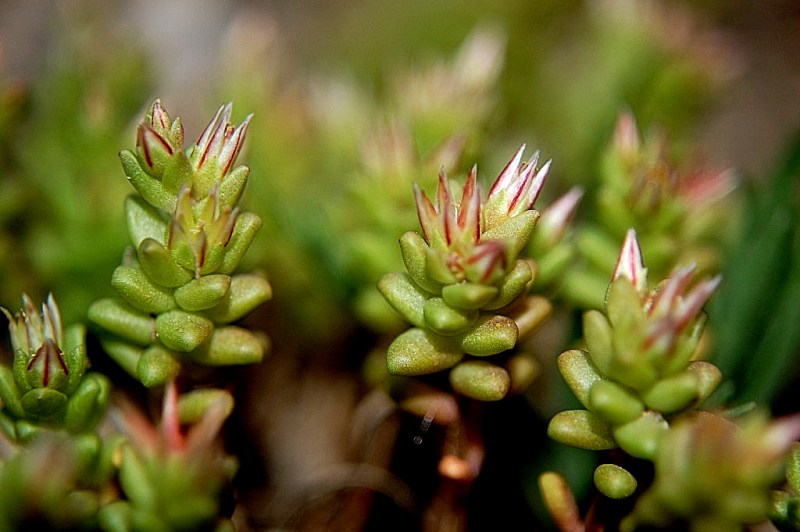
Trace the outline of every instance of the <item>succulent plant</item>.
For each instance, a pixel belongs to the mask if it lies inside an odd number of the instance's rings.
[[[212,366],[250,364],[261,360],[265,350],[264,339],[244,328],[231,325],[271,297],[271,288],[267,280],[256,274],[234,273],[262,222],[256,214],[239,211],[237,206],[249,174],[248,167],[234,165],[243,143],[250,117],[237,127],[230,124],[231,104],[221,106],[196,143],[187,149],[183,147],[184,132],[180,119],[172,120],[158,99],[137,129],[136,151],[123,150],[120,155],[126,175],[139,194],[128,196],[125,205],[132,246],[110,280],[120,297],[98,300],[89,309],[89,319],[103,330],[103,346],[110,356],[128,372],[149,387],[162,385],[179,373],[184,363]]]
[[[569,350],[558,357],[558,367],[566,382],[585,409],[561,411],[551,419],[548,430],[549,436],[563,443],[590,450],[607,450],[619,447],[631,457],[653,461],[661,441],[668,432],[670,418],[698,406],[714,391],[721,380],[721,373],[712,363],[695,359],[705,323],[701,309],[720,283],[720,277],[702,280],[689,290],[694,267],[679,267],[654,290],[648,290],[645,268],[635,232],[630,230],[622,247],[607,295],[605,312],[590,310],[585,313],[583,321],[586,350]],[[630,495],[636,486],[625,469],[603,465],[595,473],[596,486],[604,493],[615,498]],[[628,487],[620,491],[619,485]]]
[[[22,294],[22,310],[13,315],[6,308],[0,308],[9,320],[13,358],[12,367],[0,366],[0,396],[3,406],[0,418],[4,432],[13,440],[29,440],[46,428],[64,429],[72,434],[92,430],[104,414],[110,391],[110,384],[104,375],[87,371],[89,367],[86,350],[85,327],[81,323],[63,328],[59,308],[51,294],[39,313],[29,296]]]
[[[543,297],[526,295],[535,274],[535,263],[517,257],[527,244],[539,214],[533,208],[550,167],[549,162],[537,170],[538,153],[526,162],[522,162],[524,145],[508,163],[493,185],[486,200],[482,200],[475,167],[470,171],[459,203],[455,202],[451,186],[444,172],[440,173],[435,206],[417,186],[414,190],[418,214],[423,233],[407,232],[399,240],[407,272],[387,274],[379,283],[379,288],[386,299],[413,327],[397,337],[388,348],[387,365],[390,373],[397,375],[421,375],[448,370],[450,383],[456,392],[481,400],[498,400],[505,396],[511,385],[511,376],[506,368],[489,361],[487,357],[513,349],[521,337],[529,333],[548,316],[551,304]]]

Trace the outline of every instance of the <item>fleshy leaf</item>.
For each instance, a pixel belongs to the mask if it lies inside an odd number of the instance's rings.
[[[601,493],[607,497],[614,499],[623,499],[631,496],[636,490],[638,483],[634,476],[624,468],[614,464],[602,464],[596,468],[593,477],[595,485]]]
[[[505,369],[488,362],[480,360],[461,361],[450,370],[449,377],[450,383],[454,390],[463,395],[482,401],[496,401],[502,399],[507,394],[510,387],[510,375]]]
[[[378,283],[378,288],[388,303],[408,322],[418,327],[425,327],[426,323],[423,311],[427,296],[411,279],[410,275],[398,273],[390,273],[385,275]]]
[[[647,460],[653,461],[661,439],[668,431],[668,424],[660,414],[653,412],[646,412],[645,414],[632,421],[614,428],[613,434],[620,447],[631,456]]]
[[[426,301],[423,308],[423,314],[426,325],[436,333],[447,336],[451,336],[464,331],[478,318],[478,310],[464,310],[452,308],[446,304],[442,298],[434,297]]]
[[[398,336],[389,347],[387,354],[387,366],[390,373],[396,375],[420,375],[432,373],[450,368],[460,361],[464,355],[457,344],[445,338],[416,327],[406,331]]]
[[[518,328],[513,319],[500,315],[488,315],[479,319],[470,331],[461,339],[461,348],[468,354],[479,356],[493,355],[513,348],[516,344],[519,334]]]
[[[594,384],[603,379],[603,377],[592,361],[588,354],[584,351],[578,350],[569,350],[558,356],[557,361],[558,369],[575,396],[582,403],[584,407],[589,408],[589,394]]]
[[[447,304],[453,307],[467,310],[478,309],[496,297],[498,288],[477,283],[461,282],[463,283],[452,284],[442,288],[442,297]]]
[[[167,347],[176,351],[187,352],[192,351],[207,341],[214,329],[213,323],[205,317],[177,309],[163,313],[156,317],[156,329],[160,340]]]
[[[631,390],[625,388],[610,380],[600,380],[594,384],[590,392],[589,399],[590,409],[599,416],[614,425],[626,423],[638,418],[644,411],[644,405]]]
[[[608,450],[618,447],[608,425],[588,410],[568,410],[557,413],[551,420],[548,426],[548,435],[553,439],[562,443],[583,449],[592,450]]]

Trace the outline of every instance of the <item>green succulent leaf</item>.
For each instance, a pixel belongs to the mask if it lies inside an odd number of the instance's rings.
[[[601,312],[597,310],[590,310],[583,314],[583,333],[589,354],[594,364],[604,372],[607,373],[614,357],[613,336],[613,330],[605,315]]]
[[[154,508],[158,502],[156,497],[158,492],[153,488],[147,470],[147,466],[143,460],[130,446],[126,445],[122,450],[122,459],[119,474],[120,483],[127,497],[134,506],[145,508]]]
[[[237,217],[231,237],[225,248],[225,252],[220,264],[216,271],[218,273],[230,275],[236,268],[251,244],[255,235],[262,225],[262,221],[260,217],[253,213],[243,212]]]
[[[151,176],[141,168],[140,164],[134,153],[128,150],[122,150],[119,155],[125,173],[131,183],[136,189],[144,200],[152,206],[167,212],[173,212],[176,202],[176,196],[159,180]]]
[[[590,450],[609,450],[618,446],[611,432],[609,425],[591,412],[586,410],[568,410],[557,413],[551,420],[548,427],[548,436],[555,440],[574,447]]]
[[[265,340],[247,329],[235,326],[224,326],[214,330],[209,342],[200,349],[191,353],[191,359],[202,365],[211,366],[246,365],[261,362],[265,353]]]
[[[144,386],[151,388],[164,385],[170,380],[176,377],[180,371],[180,363],[175,359],[170,351],[159,345],[153,345],[143,351],[138,359],[136,373],[139,379]]]
[[[212,407],[219,407],[223,408],[226,417],[230,415],[233,410],[234,404],[234,398],[227,390],[210,388],[198,389],[181,394],[179,398],[178,413],[181,423],[186,424],[193,424],[199,422]]]
[[[205,310],[220,304],[227,294],[231,286],[231,276],[222,274],[204,276],[190,281],[174,291],[174,298],[178,305],[185,310],[192,311],[196,311]]]
[[[64,427],[71,432],[77,432],[89,430],[95,426],[103,416],[110,397],[111,385],[106,377],[96,373],[89,373],[82,380],[79,387],[69,398],[64,417]]]
[[[414,231],[410,231],[403,234],[400,239],[400,246],[403,260],[408,273],[415,283],[424,290],[433,294],[439,294],[443,285],[435,281],[428,276],[426,266],[428,245],[420,234]]]
[[[220,208],[228,207],[233,208],[237,205],[246,185],[250,171],[249,167],[243,166],[239,166],[234,169],[225,177],[220,185],[219,194]]]
[[[175,351],[188,352],[195,350],[209,339],[214,329],[213,322],[206,318],[193,313],[180,310],[172,310],[159,315],[155,320],[158,337],[165,346]]]
[[[667,422],[660,414],[653,412],[647,412],[637,419],[613,428],[613,434],[620,447],[631,456],[647,460],[653,461],[660,442],[669,429]]]
[[[111,338],[103,338],[102,343],[103,349],[109,357],[131,376],[138,379],[138,362],[143,351],[142,347],[129,343],[125,341]]]
[[[498,288],[498,293],[492,300],[481,307],[486,310],[495,310],[507,306],[523,294],[533,279],[533,271],[530,261],[518,260],[515,264],[513,269],[504,277]]]
[[[640,329],[645,321],[645,316],[642,307],[641,297],[632,283],[626,277],[622,276],[612,282],[609,287],[606,302],[606,314],[610,323],[615,329],[620,327],[625,323],[635,322]]]
[[[22,396],[21,403],[27,417],[36,420],[48,420],[56,417],[62,414],[67,404],[68,399],[66,395],[61,392],[51,388],[34,388]]]
[[[691,372],[684,372],[658,381],[649,389],[642,394],[642,397],[649,408],[665,414],[676,412],[689,406],[695,402],[699,394],[699,385],[695,373]]]
[[[638,418],[644,411],[644,405],[632,391],[612,381],[606,380],[600,380],[594,384],[590,392],[589,399],[590,409],[605,420],[614,425],[626,423]]]
[[[432,373],[452,367],[463,358],[463,353],[458,346],[458,342],[450,338],[440,336],[420,328],[415,327],[408,330],[398,336],[389,347],[387,353],[387,365],[389,373],[395,375],[420,375]]]
[[[513,348],[516,344],[519,334],[518,327],[513,319],[500,315],[487,315],[480,318],[468,333],[464,335],[461,341],[461,348],[468,354],[478,356],[494,355]]]
[[[0,397],[4,407],[8,409],[15,417],[19,418],[24,417],[25,411],[21,401],[22,397],[15,381],[13,373],[10,369],[0,364]]]
[[[479,309],[494,299],[498,293],[497,287],[484,285],[479,283],[461,282],[443,287],[441,293],[445,303],[452,307],[467,310],[472,310]]]
[[[482,401],[496,401],[505,397],[511,385],[509,373],[503,368],[482,360],[461,361],[453,367],[449,374],[449,380],[453,389],[460,394]]]
[[[638,483],[635,477],[627,470],[615,464],[602,464],[595,469],[593,477],[595,485],[601,493],[607,497],[614,499],[623,499],[633,495],[637,487]]]
[[[446,336],[451,336],[464,331],[478,318],[478,310],[466,310],[453,308],[446,304],[442,298],[438,297],[433,297],[424,302],[423,313],[425,323],[428,327],[438,334]]]
[[[116,267],[112,275],[111,284],[115,289],[129,304],[146,313],[161,313],[176,307],[176,303],[172,296],[171,290],[160,287],[151,282],[148,276],[138,267],[126,265]]]
[[[713,364],[705,361],[693,361],[687,367],[687,371],[694,374],[697,384],[697,404],[701,403],[710,396],[717,388],[722,380],[722,374],[719,368]]]
[[[571,390],[584,407],[589,408],[589,398],[590,392],[595,383],[599,382],[603,377],[586,352],[579,350],[570,350],[560,354],[557,360],[558,369]]]
[[[192,279],[192,272],[184,268],[177,263],[170,252],[158,241],[152,238],[143,238],[137,249],[137,255],[140,264],[145,273],[156,283],[164,287],[173,288],[184,285]]]
[[[223,324],[234,322],[244,317],[272,297],[272,289],[270,284],[263,276],[256,274],[239,274],[231,277],[230,286],[225,298],[216,306],[206,311],[206,315],[216,323]]]
[[[438,285],[449,285],[459,282],[447,265],[447,258],[445,253],[435,248],[427,247],[425,250],[425,277],[432,283]]]
[[[100,326],[107,331],[136,344],[145,347],[155,340],[156,336],[155,322],[150,315],[136,309],[121,299],[115,298],[105,298],[95,302],[88,308],[88,317],[90,321]]]
[[[528,210],[510,218],[505,222],[481,234],[481,240],[497,240],[505,242],[507,246],[509,260],[514,260],[522,249],[526,248],[540,214],[535,210]]]
[[[134,247],[138,248],[144,239],[152,239],[159,243],[164,244],[167,232],[167,225],[164,215],[157,209],[146,202],[142,197],[135,195],[129,195],[125,201],[125,208],[129,235]]]
[[[76,390],[83,378],[88,365],[86,350],[86,325],[78,323],[65,328],[64,333],[64,339],[62,343],[64,360],[69,372],[66,385],[64,391],[69,396]]]
[[[165,189],[176,196],[184,184],[191,183],[193,171],[190,162],[185,154],[181,149],[174,152],[165,166],[161,179]]]
[[[390,305],[408,322],[418,327],[426,327],[424,312],[424,306],[429,295],[416,284],[408,274],[396,273],[390,273],[383,276],[378,284],[378,289]]]
[[[534,331],[548,319],[552,312],[553,306],[549,299],[542,296],[534,295],[519,299],[513,304],[504,308],[503,313],[515,322],[518,329],[518,338],[523,338]]]

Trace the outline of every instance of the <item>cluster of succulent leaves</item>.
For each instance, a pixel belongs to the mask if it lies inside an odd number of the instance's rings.
[[[5,307],[1,309],[9,320],[13,358],[10,367],[0,365],[0,398],[3,404],[0,416],[3,461],[0,465],[0,495],[1,507],[0,528],[10,530],[37,523],[41,526],[60,528],[82,527],[94,521],[101,503],[101,486],[108,485],[114,476],[113,453],[120,440],[117,436],[101,437],[98,427],[105,416],[111,393],[111,384],[105,375],[90,371],[86,348],[86,328],[82,323],[63,327],[59,308],[51,294],[39,311],[27,295],[22,295],[22,309],[13,316]]]
[[[244,328],[230,324],[242,318],[272,295],[269,283],[257,274],[233,274],[262,222],[256,214],[239,211],[237,204],[247,181],[249,168],[234,165],[245,136],[249,118],[236,128],[230,124],[231,104],[221,106],[194,146],[183,148],[183,129],[180,119],[172,121],[160,102],[156,101],[138,128],[136,151],[124,150],[119,154],[126,174],[139,194],[127,197],[125,207],[132,246],[110,280],[120,297],[99,300],[89,307],[89,319],[104,331],[103,348],[118,364],[148,387],[159,386],[176,377],[184,364],[215,366],[250,364],[261,360],[265,349],[263,339]]]
[[[106,376],[89,370],[85,324],[63,327],[59,307],[50,295],[39,313],[29,296],[22,296],[22,309],[16,314],[1,308],[9,321],[13,358],[10,367],[0,366],[0,425],[4,442],[0,486],[4,510],[0,523],[5,530],[36,524],[44,527],[110,530],[232,530],[221,504],[239,464],[220,447],[219,430],[233,408],[233,398],[227,390],[197,387],[178,396],[176,380],[183,365],[239,365],[260,361],[265,348],[264,339],[233,324],[271,296],[270,286],[262,276],[233,273],[259,227],[260,219],[235,207],[250,172],[245,166],[233,167],[250,119],[235,128],[229,123],[231,106],[221,106],[195,146],[184,151],[181,120],[172,120],[157,100],[138,129],[136,152],[122,151],[123,168],[140,195],[131,196],[125,201],[130,236],[134,243],[110,281],[121,297],[96,301],[89,309],[89,318],[99,327],[105,352],[149,389],[165,385],[162,418],[157,429],[126,400],[108,409],[112,385]]]
[[[102,529],[111,531],[140,530],[166,531],[173,530],[200,530],[231,531],[234,527],[222,509],[225,492],[238,468],[238,460],[224,452],[217,437],[223,423],[230,413],[233,405],[228,395],[215,390],[197,390],[190,399],[186,394],[179,398],[175,384],[171,382],[166,386],[160,423],[155,427],[135,409],[124,407],[116,421],[127,440],[119,448],[119,486],[124,496],[101,507],[96,519]],[[189,421],[192,425],[185,434],[181,430],[181,425]]]
[[[800,427],[796,419],[770,424],[762,414],[749,414],[736,424],[722,413],[698,410],[720,383],[723,375],[712,363],[697,359],[706,319],[701,309],[719,285],[720,277],[704,279],[689,289],[695,266],[676,268],[669,277],[650,291],[635,231],[629,230],[607,292],[605,311],[589,310],[583,316],[585,350],[571,350],[559,355],[557,367],[584,409],[561,411],[551,419],[547,433],[557,441],[588,450],[607,451],[620,448],[628,457],[652,463],[655,473],[650,485],[641,486],[636,477],[619,463],[604,463],[595,468],[594,483],[599,492],[610,499],[625,499],[639,493],[632,511],[620,524],[622,530],[632,530],[639,526],[663,526],[685,521],[695,530],[731,529],[767,520],[771,507],[770,487],[783,478],[783,459],[790,443],[797,437]]]
[[[648,258],[648,268],[655,278],[665,278],[674,264],[695,264],[699,274],[717,273],[721,266],[723,244],[731,229],[735,205],[729,194],[735,184],[731,169],[719,170],[705,169],[695,164],[686,164],[685,157],[676,162],[675,150],[661,133],[653,129],[642,139],[632,112],[622,112],[618,118],[612,141],[607,147],[599,164],[597,190],[593,191],[592,219],[577,232],[574,245],[581,260],[565,274],[563,281],[565,296],[583,308],[602,308],[608,274],[613,267],[619,244],[630,227],[636,227],[639,242]]]
[[[413,326],[395,338],[387,350],[387,366],[390,374],[412,376],[449,371],[449,381],[454,391],[471,398],[487,401],[501,400],[512,386],[512,376],[506,368],[489,361],[486,357],[512,350],[520,339],[537,327],[549,314],[551,306],[544,297],[527,295],[535,274],[535,263],[517,257],[528,243],[539,215],[533,207],[549,170],[550,162],[537,170],[538,153],[526,162],[522,162],[524,145],[508,163],[493,185],[486,200],[482,199],[475,166],[463,187],[460,203],[455,203],[450,183],[444,173],[440,173],[435,205],[415,186],[415,197],[423,235],[410,230],[399,239],[406,272],[386,274],[379,283],[379,288],[388,302]]]
[[[30,441],[44,428],[54,427],[63,429],[70,433],[78,433],[92,430],[104,414],[110,391],[110,384],[105,376],[88,370],[86,347],[86,328],[82,323],[63,328],[59,307],[50,295],[39,313],[29,296],[23,294],[21,310],[13,316],[7,309],[1,309],[9,320],[13,357],[12,367],[0,366],[0,398],[3,404],[0,419],[5,436],[13,441]]]

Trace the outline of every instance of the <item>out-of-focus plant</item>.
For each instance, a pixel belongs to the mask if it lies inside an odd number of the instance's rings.
[[[144,530],[162,531],[175,530],[204,530],[227,531],[234,530],[232,523],[224,515],[224,493],[238,466],[236,459],[223,451],[218,436],[223,423],[230,412],[230,404],[226,396],[218,395],[204,407],[201,413],[184,408],[182,413],[175,383],[170,381],[166,386],[161,419],[157,427],[152,426],[146,418],[129,404],[117,408],[114,420],[128,440],[119,447],[119,479],[122,497],[103,506],[98,515],[98,520],[103,530],[111,531]],[[188,416],[196,418],[186,433],[181,430],[182,421]]]
[[[0,422],[7,437],[13,440],[27,441],[33,438],[44,428],[62,428],[71,433],[91,431],[104,414],[110,391],[110,383],[106,377],[94,372],[88,372],[85,325],[79,324],[63,328],[58,306],[51,295],[39,313],[28,295],[22,295],[23,308],[14,316],[4,308],[0,308],[9,320],[13,358],[12,367],[0,366],[0,397],[3,403]]]
[[[727,377],[725,396],[730,401],[770,404],[786,392],[786,386],[794,374],[800,342],[800,328],[786,325],[795,321],[800,313],[800,225],[798,206],[800,202],[800,143],[796,134],[778,163],[762,182],[754,183],[744,191],[743,201],[748,207],[748,213],[735,246],[729,248],[725,273],[727,282],[708,310],[716,324],[713,359]]]
[[[8,319],[13,357],[11,367],[0,366],[0,384],[2,443],[0,455],[0,529],[17,530],[35,526],[64,529],[90,528],[100,505],[102,488],[113,475],[111,455],[113,444],[100,436],[98,426],[105,415],[112,385],[106,376],[89,370],[86,348],[86,327],[80,323],[63,328],[59,307],[50,295],[40,313],[26,294],[22,296],[22,310],[13,315],[4,308],[0,308]]]
[[[733,39],[723,31],[703,21],[685,5],[662,2],[637,2],[633,0],[603,0],[596,2],[574,5],[562,12],[555,11],[553,25],[567,33],[555,42],[544,40],[524,24],[514,28],[520,35],[513,37],[508,60],[517,74],[507,78],[504,96],[516,112],[507,118],[512,124],[521,121],[520,127],[536,128],[535,123],[543,124],[537,135],[546,138],[548,152],[560,162],[565,181],[584,185],[591,196],[598,181],[594,171],[605,149],[603,139],[612,132],[620,109],[631,108],[643,124],[661,124],[672,133],[679,150],[691,145],[698,114],[713,106],[715,95],[722,93],[741,72],[742,62]],[[536,98],[528,98],[531,84],[539,88]],[[532,59],[529,51],[532,47],[540,53]]]
[[[96,466],[95,461],[97,442],[81,437],[66,437],[62,434],[49,432],[41,434],[23,448],[14,447],[8,454],[3,453],[0,467],[0,530],[48,529],[53,530],[96,530],[96,516],[101,503],[101,491],[98,485],[88,480]],[[104,460],[110,472],[110,457],[105,455]]]
[[[612,269],[619,245],[629,227],[636,227],[638,239],[647,257],[651,275],[660,278],[667,275],[672,264],[695,264],[700,273],[714,273],[719,271],[725,244],[730,240],[737,214],[735,199],[730,194],[735,182],[731,170],[715,171],[678,164],[663,136],[655,132],[642,140],[634,119],[630,113],[623,113],[618,120],[612,143],[605,154],[600,171],[600,187],[594,192],[593,219],[579,228],[575,236],[575,244],[582,261],[565,273],[563,289],[566,297],[584,308],[602,308],[605,291],[607,272]]]
[[[621,531],[631,531],[649,526],[660,527],[674,524],[693,531],[736,530],[744,526],[764,524],[770,516],[772,507],[771,488],[784,479],[784,463],[789,449],[800,435],[800,421],[797,417],[770,422],[765,415],[751,414],[735,423],[718,414],[699,412],[677,421],[662,441],[654,458],[655,476],[653,483],[639,498],[631,513],[620,524]]]
[[[111,293],[110,288],[91,281],[98,275],[113,270],[114,262],[108,259],[118,254],[125,241],[124,219],[112,198],[124,198],[125,183],[108,179],[115,167],[106,154],[116,152],[131,118],[141,108],[142,94],[148,93],[151,80],[146,60],[139,46],[128,44],[106,24],[100,11],[91,15],[75,7],[62,9],[60,22],[67,26],[80,19],[94,29],[86,32],[54,31],[64,29],[57,23],[52,36],[58,43],[59,55],[47,58],[44,70],[35,84],[27,85],[26,80],[18,80],[18,90],[24,91],[24,105],[14,113],[13,135],[0,135],[3,148],[12,164],[10,176],[4,175],[0,187],[8,187],[10,194],[1,200],[26,205],[26,212],[15,217],[4,262],[17,265],[19,275],[9,275],[0,290],[3,304],[10,306],[23,290],[35,297],[44,297],[49,290],[59,295],[66,321],[83,320],[83,309],[94,299]],[[20,182],[25,196],[19,195]],[[96,244],[86,247],[87,240]],[[102,40],[106,46],[96,46]]]

